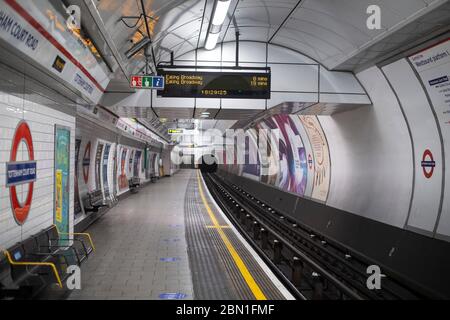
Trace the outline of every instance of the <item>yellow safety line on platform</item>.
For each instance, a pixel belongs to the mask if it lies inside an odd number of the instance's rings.
[[[230,226],[226,225],[224,226],[206,226],[206,228],[216,229],[221,228],[219,229],[224,229],[224,228],[226,229],[231,228]]]
[[[248,286],[257,300],[267,300],[264,294],[260,288],[247,268],[245,264],[233,246],[225,233],[220,226],[215,215],[208,204],[205,197],[203,190],[199,172],[197,170],[197,176],[200,195],[204,205],[212,222],[214,226],[217,230],[222,240],[226,246],[235,263]]]

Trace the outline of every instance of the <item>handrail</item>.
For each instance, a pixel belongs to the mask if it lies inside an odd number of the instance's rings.
[[[56,268],[55,264],[54,263],[46,262],[22,262],[14,261],[11,256],[8,250],[4,250],[4,253],[8,261],[11,265],[34,266],[46,266],[51,268],[52,269],[56,279],[60,288],[64,288],[63,287],[59,273]]]
[[[54,225],[58,233],[58,235],[67,235],[71,236],[80,235],[87,237],[90,243],[93,250],[94,251],[95,251],[95,247],[91,236],[89,233],[68,233],[60,232],[57,226],[55,225]]]

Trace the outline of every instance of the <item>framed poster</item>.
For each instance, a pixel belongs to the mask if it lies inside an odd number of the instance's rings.
[[[109,198],[110,194],[109,188],[108,177],[108,167],[109,157],[111,146],[110,144],[106,144],[104,150],[103,154],[102,173],[102,177],[104,196],[105,198]]]
[[[127,150],[126,148],[122,148],[121,150],[120,159],[120,167],[119,186],[119,192],[128,188],[128,182],[126,174],[126,160]]]
[[[112,154],[113,158],[113,182],[112,187],[113,189],[112,198],[115,199],[117,195],[118,189],[117,191],[117,186],[118,180],[117,182],[118,168],[118,159],[119,159],[117,155],[118,153],[118,145],[116,144],[114,144],[112,148],[113,148]]]
[[[128,169],[128,173],[130,177],[133,177],[133,162],[134,158],[135,150],[130,150],[129,158]]]
[[[141,156],[142,152],[138,150],[136,150],[135,153],[133,169],[133,177],[139,177],[139,168],[141,161]]]
[[[62,233],[68,233],[70,221],[69,222],[70,194],[70,128],[57,125],[55,125],[55,142],[54,168],[55,172],[54,191],[54,222],[58,229]],[[68,236],[62,236],[60,237],[64,240]]]
[[[104,145],[105,144],[99,143],[98,142],[95,158],[95,190],[101,190],[101,163]]]
[[[75,170],[74,191],[74,211],[75,217],[84,212],[83,211],[83,210],[80,199],[80,195],[78,183],[79,167],[79,158],[81,142],[81,139],[76,139],[75,144]]]

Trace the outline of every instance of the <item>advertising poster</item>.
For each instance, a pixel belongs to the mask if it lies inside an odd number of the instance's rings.
[[[277,187],[283,190],[295,193],[303,196],[305,193],[308,175],[306,153],[297,125],[289,115],[277,115],[265,120],[257,125],[260,133],[260,144],[267,147],[267,154],[259,156],[264,159],[261,172],[261,181]],[[272,136],[267,136],[269,131],[264,130],[271,130]],[[278,135],[273,134],[274,132]]]
[[[79,167],[78,168],[79,162],[79,156],[80,152],[81,140],[80,139],[76,139],[75,144],[75,168],[74,189],[74,211],[75,217],[80,214],[82,213],[82,208],[80,198],[79,187],[78,183]]]
[[[118,147],[115,143],[114,145],[114,151],[112,152],[113,158],[113,185],[112,183],[113,189],[113,197],[116,198],[117,194],[117,186],[118,180],[117,182],[118,170],[118,162],[117,151]]]
[[[450,38],[441,43],[409,57],[410,62],[416,70],[429,97],[437,117],[438,124],[441,130],[445,155],[450,151]],[[450,235],[450,193],[448,193],[450,177],[450,170],[445,170],[445,184],[443,192],[443,198],[441,218],[437,232],[446,235]],[[433,154],[432,150],[424,150],[423,156],[420,160],[423,168],[423,175],[428,179],[432,179],[435,171],[436,163],[439,159]],[[450,157],[445,157],[445,168],[450,168]]]
[[[159,164],[158,163],[157,155],[156,153],[152,153],[151,158],[151,169],[149,170],[150,174],[150,177],[158,175],[157,169]]]
[[[147,160],[148,160],[148,156],[147,158],[148,153],[148,149],[146,148],[145,147],[143,156],[144,162],[142,166],[141,164],[141,173],[145,173],[147,171],[149,164]]]
[[[147,165],[146,169],[145,174],[147,180],[151,178],[152,171],[153,159],[153,153],[151,152],[146,152],[146,161]]]
[[[328,196],[330,181],[331,168],[330,163],[329,149],[327,140],[317,117],[313,116],[300,116],[300,119],[306,131],[312,147],[314,155],[314,177],[312,198],[321,201],[326,201]]]
[[[100,190],[101,188],[101,171],[102,155],[104,146],[102,143],[98,143],[95,158],[95,190]]]
[[[69,233],[69,207],[70,189],[69,191],[70,182],[69,178],[70,172],[70,129],[68,128],[56,125],[55,128],[55,193],[54,197],[55,201],[54,208],[54,222],[60,232],[65,233]]]
[[[128,172],[130,176],[133,176],[133,163],[135,151],[134,150],[130,150],[128,166]]]
[[[123,148],[121,152],[120,159],[120,164],[119,187],[119,191],[121,191],[128,188],[128,183],[126,173],[126,161],[127,149],[125,148]]]
[[[305,192],[307,181],[307,166],[306,153],[299,132],[290,116],[288,115],[277,115],[273,118],[280,132],[279,156],[281,173],[284,173],[277,186],[284,190],[299,194],[299,195],[303,196]]]
[[[243,165],[242,172],[243,176],[254,180],[259,181],[260,177],[260,167],[258,149],[257,142],[258,144],[258,134],[257,130],[250,129],[246,133],[245,142],[244,146],[245,154],[245,164]]]
[[[266,154],[261,154],[261,182],[266,183],[272,185],[276,185],[277,183],[279,172],[279,158],[278,147],[279,143],[273,143],[275,136],[272,135],[273,131],[277,129],[274,122],[267,119],[255,125],[259,132],[260,145],[266,147]]]
[[[134,160],[134,166],[133,177],[139,177],[139,169],[141,160],[141,156],[142,152],[137,150],[136,149]]]
[[[109,157],[111,146],[110,144],[106,144],[104,148],[103,158],[102,167],[102,179],[103,185],[104,197],[107,198],[110,196],[109,186],[108,179],[108,165]]]

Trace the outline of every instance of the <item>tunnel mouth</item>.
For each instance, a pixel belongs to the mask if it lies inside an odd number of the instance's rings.
[[[217,160],[215,156],[211,154],[206,154],[208,155],[203,155],[200,159],[199,165],[199,169],[200,169],[202,173],[213,173],[217,172],[218,167],[217,162]]]

